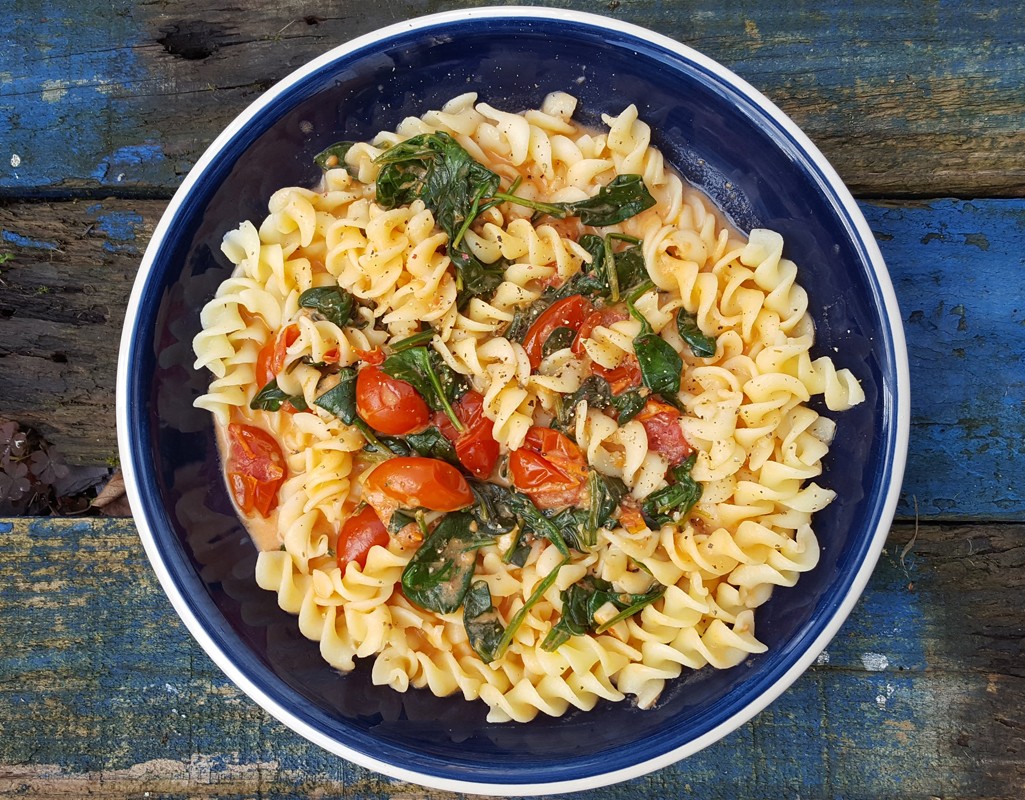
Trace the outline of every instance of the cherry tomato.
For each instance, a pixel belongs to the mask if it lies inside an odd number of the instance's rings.
[[[623,359],[621,363],[614,368],[608,369],[602,367],[592,361],[591,368],[592,373],[603,378],[608,382],[613,395],[617,395],[629,389],[641,386],[642,380],[639,365],[635,357],[631,355]]]
[[[500,454],[500,447],[493,435],[493,422],[483,414],[483,395],[471,389],[463,394],[454,407],[455,414],[464,428],[462,433],[458,432],[446,414],[437,411],[434,416],[434,423],[446,438],[453,443],[459,461],[468,471],[479,477],[486,477],[491,474]]]
[[[588,477],[586,461],[578,446],[570,439],[561,433],[552,429],[535,426],[529,429],[522,447],[510,454],[509,465],[513,484],[517,489],[526,493],[540,509],[562,508],[578,504]]]
[[[359,370],[356,381],[356,410],[360,417],[375,430],[388,435],[404,435],[422,430],[429,423],[431,412],[425,401],[410,383],[391,377],[376,365],[368,365]]]
[[[256,366],[256,378],[259,388],[263,387],[277,376],[286,364],[287,356],[287,350],[298,338],[300,334],[298,326],[293,324],[288,326],[280,332],[278,336],[268,341],[258,355]]]
[[[554,303],[536,319],[527,332],[523,343],[532,369],[536,369],[542,360],[543,347],[548,338],[557,328],[566,327],[578,332],[592,309],[590,302],[581,295],[572,295]]]
[[[338,564],[344,570],[348,561],[354,561],[363,567],[370,549],[375,545],[386,547],[391,539],[388,532],[372,506],[366,505],[358,512],[346,519],[340,530],[336,547]]]
[[[415,456],[391,458],[377,466],[367,477],[363,485],[365,499],[377,509],[382,520],[387,515],[389,519],[395,508],[421,508],[448,513],[474,504],[474,497],[465,479],[456,467],[436,459]],[[392,509],[381,514],[382,509]]]
[[[356,349],[354,351],[359,358],[361,360],[367,364],[378,366],[383,363],[385,356],[383,352],[379,347],[368,351],[366,350]]]
[[[628,495],[620,505],[618,520],[619,524],[631,533],[635,534],[645,530],[647,526],[639,509]]]
[[[679,422],[681,415],[677,409],[665,403],[650,398],[636,418],[644,426],[648,439],[649,448],[664,455],[672,465],[683,461],[693,451],[686,439]]]
[[[584,339],[589,338],[594,328],[600,325],[606,327],[629,318],[629,313],[622,304],[593,311],[587,315],[571,348],[574,354],[580,355],[584,352],[582,343]]]
[[[255,427],[232,423],[228,425],[229,449],[227,470],[230,488],[235,501],[244,514],[250,515],[254,511],[267,518],[278,504],[278,491],[286,476],[285,461],[278,443],[267,432]]]

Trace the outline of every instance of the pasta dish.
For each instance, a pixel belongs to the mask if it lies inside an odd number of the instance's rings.
[[[272,194],[266,219],[227,232],[221,249],[235,268],[202,311],[195,363],[215,376],[196,405],[213,413],[228,489],[260,552],[255,577],[336,669],[350,671],[358,658],[372,659],[372,681],[402,691],[415,687],[487,703],[489,721],[523,721],[628,698],[647,709],[683,670],[732,667],[766,648],[755,636],[755,609],[817,565],[819,548],[811,520],[835,495],[816,483],[836,425],[808,404],[817,395],[830,411],[841,411],[865,399],[856,377],[826,357],[812,358],[814,331],[795,263],[783,257],[784,239],[772,230],[739,231],[666,164],[634,106],[604,120],[602,132],[575,122],[576,99],[556,92],[523,114],[497,109],[466,93],[367,142],[340,142],[316,156],[324,176],[317,188],[285,187]]]

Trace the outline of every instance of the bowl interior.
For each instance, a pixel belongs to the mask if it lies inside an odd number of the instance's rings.
[[[897,439],[894,398],[898,356],[870,251],[855,230],[849,197],[835,190],[789,130],[702,59],[581,20],[516,17],[444,20],[339,51],[267,98],[259,112],[221,138],[218,151],[190,177],[188,194],[172,203],[165,235],[152,243],[130,340],[125,395],[130,453],[143,510],[140,528],[158,556],[166,586],[203,625],[213,644],[269,702],[352,753],[434,779],[503,784],[558,782],[628,769],[686,745],[740,714],[779,681],[831,622],[873,550],[890,487]],[[343,677],[321,660],[316,644],[301,637],[294,618],[277,609],[275,596],[258,589],[252,576],[255,553],[226,496],[209,418],[191,405],[210,377],[192,370],[191,339],[199,329],[199,310],[231,268],[218,249],[223,234],[244,219],[263,220],[269,194],[285,185],[313,185],[320,174],[310,157],[334,140],[365,139],[470,90],[500,109],[536,108],[547,93],[558,89],[579,97],[578,119],[595,126],[633,102],[653,131],[653,142],[685,177],[711,195],[742,230],[763,226],[779,231],[809,293],[817,331],[816,354],[829,354],[860,377],[868,401],[834,418],[839,427],[820,483],[838,491],[838,499],[816,518],[822,561],[791,590],[779,590],[756,614],[757,633],[770,650],[729,671],[694,671],[669,684],[655,709],[642,711],[625,702],[525,724],[487,724],[484,704],[371,686],[368,664]]]

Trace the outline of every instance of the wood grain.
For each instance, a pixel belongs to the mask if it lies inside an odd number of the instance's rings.
[[[912,447],[899,510],[902,519],[1017,520],[1025,503],[1025,489],[1017,478],[1025,468],[1025,349],[1016,345],[1025,330],[1025,305],[1021,292],[1021,253],[1025,251],[1025,201],[935,201],[911,203],[865,202],[861,205],[888,263],[902,310],[912,371]],[[0,404],[0,414],[38,427],[75,464],[105,464],[117,458],[113,408],[117,350],[123,311],[142,250],[164,206],[163,200],[109,200],[101,201],[12,203],[0,209],[0,251],[13,255],[0,269]],[[979,391],[983,384],[1000,390]]]
[[[0,520],[0,617],[7,646],[0,654],[0,797],[138,797],[239,798],[332,797],[368,800],[458,797],[391,781],[330,755],[279,725],[232,685],[189,637],[155,582],[130,521]],[[765,712],[722,741],[679,764],[633,781],[575,796],[601,800],[667,797],[740,797],[769,800],[785,797],[1011,797],[1025,782],[1025,729],[1019,712],[1025,702],[1025,598],[1021,566],[1025,563],[1025,525],[897,527],[861,603],[818,663]]]
[[[58,447],[70,463],[97,465],[114,462],[117,453],[114,413],[114,400],[117,353],[124,312],[141,254],[164,205],[163,201],[70,202],[33,202],[0,206],[0,253],[10,258],[0,265],[0,385],[4,386],[0,401],[0,417],[13,418],[35,427]]]
[[[926,4],[858,2],[820,6],[768,2],[726,5],[708,0],[680,3],[622,0],[606,3],[550,0],[547,5],[590,11],[651,28],[689,45],[733,69],[776,102],[817,142],[855,192],[864,196],[1022,196],[1025,183],[1025,9],[1019,4],[998,2]],[[313,57],[362,33],[425,13],[474,7],[480,3],[399,1],[375,4],[298,0],[245,5],[195,0],[95,3],[69,0],[59,13],[47,13],[40,3],[38,13],[12,13],[0,31],[0,52],[7,54],[0,76],[0,193],[9,196],[168,196],[216,134],[264,90]]]

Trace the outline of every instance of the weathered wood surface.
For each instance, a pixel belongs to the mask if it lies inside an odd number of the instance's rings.
[[[994,0],[972,4],[863,1],[829,4],[552,0],[546,4],[589,11],[654,28],[728,65],[778,103],[818,143],[856,194],[890,265],[909,343],[913,387],[911,447],[899,518],[882,561],[855,613],[822,659],[768,710],[723,741],[671,768],[585,796],[602,800],[670,797],[1025,798],[1025,400],[1025,5]],[[61,446],[70,462],[102,465],[115,457],[112,387],[123,307],[142,252],[169,196],[214,136],[259,93],[313,56],[360,33],[418,14],[480,5],[472,0],[364,4],[346,0],[255,2],[0,0],[0,261],[0,336],[0,413],[33,424]],[[185,632],[157,585],[129,520],[0,520],[0,797],[65,798],[341,797],[350,800],[455,797],[387,780],[326,753],[283,728],[233,687]]]
[[[1017,200],[935,201],[908,203],[862,202],[863,209],[887,259],[902,309],[911,360],[913,445],[900,511],[901,516],[939,519],[1017,520],[1025,506],[1025,488],[1017,477],[1025,471],[1025,286],[1021,258],[1025,250],[1025,202]],[[107,464],[116,454],[113,402],[117,347],[124,307],[139,257],[164,206],[163,200],[23,202],[0,207],[0,251],[14,255],[0,270],[0,414],[36,426],[75,463]],[[980,382],[1000,390],[980,391]]]
[[[179,624],[147,565],[131,522],[0,520],[0,618],[6,645],[0,652],[0,796],[79,797],[243,798],[336,797],[365,800],[456,797],[390,781],[326,753],[277,724],[229,683]],[[817,664],[764,713],[722,741],[686,761],[643,778],[585,794],[596,800],[683,797],[738,797],[773,800],[784,797],[1020,798],[1025,784],[1025,666],[1025,526],[1012,524],[983,526],[899,525],[892,533],[884,558],[857,610]]]
[[[573,0],[539,3],[595,12],[651,28],[692,46],[732,68],[775,100],[818,142],[856,192],[876,196],[1020,196],[1025,188],[1025,10],[1020,4],[990,0],[981,3],[857,2],[834,4],[679,2]],[[57,9],[39,0],[17,4],[0,31],[0,52],[8,56],[0,74],[0,131],[0,191],[9,195],[124,192],[165,194],[176,185],[215,134],[262,91],[312,57],[356,35],[426,12],[473,7],[479,2],[421,2],[406,0],[376,4],[303,0],[239,4],[196,0],[131,3],[70,0]]]

